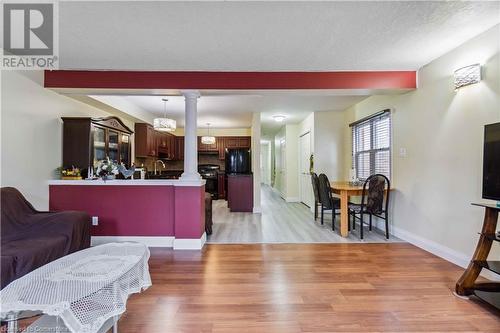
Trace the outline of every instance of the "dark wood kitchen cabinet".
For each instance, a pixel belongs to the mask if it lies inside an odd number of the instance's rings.
[[[155,131],[156,140],[157,154],[158,158],[171,160],[175,160],[175,136],[172,134],[163,132]]]
[[[133,132],[117,117],[95,118],[73,117],[63,117],[63,167],[68,168],[74,166],[86,170],[90,165],[95,166],[98,161],[108,158],[119,163],[123,163],[129,168],[131,164],[131,143],[130,137]]]
[[[135,157],[158,157],[157,146],[157,137],[155,132],[153,126],[146,123],[135,123]]]
[[[174,159],[177,160],[184,160],[184,137],[182,136],[176,136],[174,141],[175,147],[175,155]]]
[[[142,158],[151,157],[170,160],[178,159],[176,145],[176,136],[170,133],[155,131],[152,125],[145,123],[135,123],[135,155]]]
[[[217,137],[218,140],[219,138],[219,159],[224,160],[225,158],[225,150],[228,149],[242,148],[246,148],[250,149],[251,147],[251,137],[249,136],[235,136],[233,137]]]
[[[198,152],[217,152],[219,151],[219,147],[220,137],[216,137],[216,139],[215,143],[211,144],[205,144],[201,142],[201,136],[198,136]]]
[[[253,176],[250,174],[234,174],[236,175],[228,174],[227,177],[227,195],[228,207],[231,212],[253,212]]]
[[[224,137],[225,147],[226,148],[250,148],[251,146],[251,137],[249,136],[240,136],[236,137]]]
[[[218,173],[217,177],[218,183],[218,199],[225,199],[226,197],[226,178],[224,173]]]
[[[167,145],[171,160],[175,160],[176,158],[176,136],[172,134],[169,133],[167,137]]]

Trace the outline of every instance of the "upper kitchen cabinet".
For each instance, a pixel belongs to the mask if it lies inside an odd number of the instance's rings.
[[[157,131],[149,124],[145,123],[135,123],[135,153],[136,157],[144,158],[149,157],[172,160],[176,159],[176,138],[173,134]]]
[[[135,157],[158,157],[157,146],[157,137],[154,130],[153,126],[146,123],[135,123]]]
[[[175,154],[174,159],[177,160],[184,160],[184,137],[182,136],[176,136],[174,141],[175,147]]]
[[[161,132],[155,132],[156,137],[156,141],[157,153],[158,158],[171,160],[175,159],[175,136],[169,133]]]
[[[78,167],[84,169],[95,165],[97,161],[108,158],[119,163],[124,163],[128,168],[131,163],[131,143],[130,137],[133,132],[117,117],[98,118],[68,117],[63,117],[63,167]]]
[[[205,144],[201,142],[201,136],[198,136],[198,151],[201,152],[218,152],[219,150],[220,142],[222,138],[220,137],[216,137],[216,139],[215,143],[211,144]]]
[[[225,160],[225,150],[227,149],[242,148],[251,148],[251,137],[249,136],[236,136],[232,137],[216,137],[219,142],[219,159],[223,160],[224,158]]]
[[[250,148],[251,146],[251,137],[249,136],[239,136],[235,137],[224,137],[224,144],[225,148]]]

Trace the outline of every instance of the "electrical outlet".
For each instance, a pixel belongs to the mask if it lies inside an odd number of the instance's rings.
[[[98,220],[98,216],[92,216],[92,225],[94,226],[98,226],[99,222]]]
[[[402,157],[406,157],[407,155],[407,149],[403,147],[402,146],[399,150],[399,156]]]

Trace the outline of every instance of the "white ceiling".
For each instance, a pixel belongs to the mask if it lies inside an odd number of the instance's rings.
[[[59,39],[61,69],[182,70],[251,70],[260,71],[283,70],[319,71],[338,70],[415,70],[441,55],[500,22],[500,2],[417,1],[363,2],[181,2],[140,1],[136,2],[102,1],[60,1],[59,6],[60,20]]]
[[[252,113],[257,112],[262,113],[261,118],[263,135],[274,133],[285,123],[298,123],[313,111],[320,111],[343,110],[367,97],[367,95],[352,91],[352,95],[332,95],[325,92],[280,92],[242,91],[237,94],[233,92],[222,93],[213,91],[211,95],[204,91],[198,101],[198,127],[205,127],[207,123],[211,123],[212,128],[247,128],[251,126]],[[151,118],[164,115],[164,96],[130,95],[121,96],[113,95],[92,95],[91,97],[129,113],[145,112],[151,114]],[[167,116],[176,120],[178,127],[184,127],[184,96],[168,96],[167,109]],[[278,123],[273,120],[272,115],[283,115],[287,117],[283,123]]]

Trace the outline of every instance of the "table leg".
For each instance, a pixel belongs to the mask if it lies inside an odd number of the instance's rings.
[[[341,191],[340,196],[341,196],[340,201],[341,199],[341,224],[340,229],[342,238],[343,237],[348,237],[348,225],[349,221],[348,208],[348,203],[349,197],[347,191]]]
[[[495,235],[498,217],[498,211],[490,208],[486,208],[485,213],[482,230],[475,252],[466,270],[456,284],[455,290],[458,295],[463,296],[467,296],[472,294],[474,290],[475,282],[482,269],[478,262],[487,260],[492,244],[493,240],[487,237],[489,235]]]

